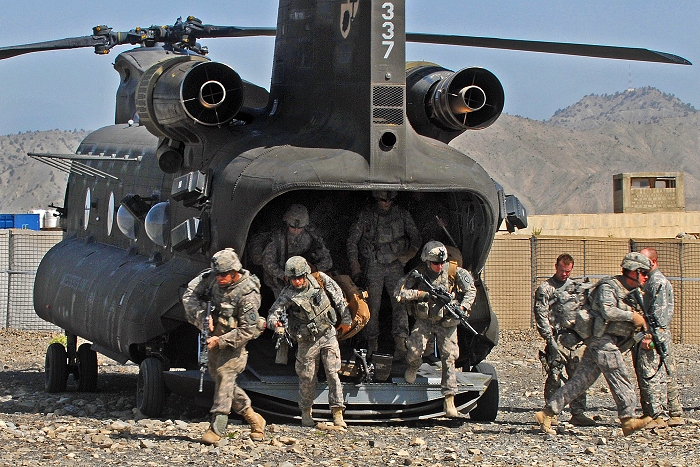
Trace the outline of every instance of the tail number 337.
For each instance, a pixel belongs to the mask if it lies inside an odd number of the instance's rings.
[[[382,33],[381,35],[384,40],[382,41],[382,45],[387,47],[384,57],[384,59],[388,59],[394,46],[394,21],[393,23],[394,15],[394,4],[390,2],[382,3],[382,11],[383,9],[382,18],[385,20],[382,25]]]

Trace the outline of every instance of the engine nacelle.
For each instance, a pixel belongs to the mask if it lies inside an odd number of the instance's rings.
[[[407,92],[407,115],[414,129],[420,134],[447,142],[467,130],[483,129],[495,122],[502,112],[505,98],[503,88],[497,77],[486,69],[474,67],[467,68],[454,72],[431,63],[421,62],[408,62],[406,84]]]
[[[167,138],[184,143],[198,144],[202,141],[206,127],[220,127],[231,121],[240,110],[244,100],[242,80],[238,74],[227,65],[215,62],[196,56],[177,56],[156,63],[147,70],[139,81],[136,98],[136,107],[142,124],[154,135]]]

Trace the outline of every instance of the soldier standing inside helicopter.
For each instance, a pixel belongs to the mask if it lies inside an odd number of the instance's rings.
[[[394,294],[397,300],[406,303],[410,313],[416,320],[407,341],[407,351],[406,360],[408,364],[404,377],[407,383],[414,383],[422,360],[423,353],[429,340],[434,335],[439,349],[442,366],[441,390],[445,398],[444,410],[447,417],[459,417],[454,404],[454,398],[457,388],[455,361],[459,354],[457,329],[459,319],[451,315],[442,304],[437,302],[430,294],[427,286],[414,276],[414,271],[419,272],[434,288],[441,288],[454,297],[453,302],[457,304],[466,312],[470,309],[476,297],[476,288],[472,277],[468,271],[447,260],[448,256],[447,249],[441,242],[429,241],[424,247],[421,254],[422,263],[402,279],[397,285]]]
[[[268,326],[278,334],[284,333],[285,329],[280,321],[281,314],[286,311],[288,318],[288,332],[297,343],[298,347],[295,369],[299,379],[300,406],[303,426],[313,426],[312,409],[316,391],[316,377],[319,359],[323,362],[328,386],[328,400],[335,426],[345,428],[346,424],[343,419],[344,400],[342,387],[338,373],[341,367],[341,356],[335,328],[336,322],[340,319],[341,332],[348,332],[351,322],[351,315],[341,289],[329,276],[321,272],[312,275],[309,265],[303,257],[295,256],[286,261],[285,273],[289,283],[281,292],[268,314]]]
[[[564,368],[569,379],[573,375],[586,347],[582,342],[574,344],[574,350],[569,350],[570,345],[565,341],[567,337],[574,334],[564,331],[558,325],[564,312],[563,307],[578,302],[570,295],[575,294],[576,283],[569,277],[574,267],[574,260],[572,256],[566,253],[558,256],[555,265],[555,274],[540,285],[535,294],[534,314],[538,332],[545,341],[546,345],[543,358],[547,358],[545,366],[547,372],[547,376],[544,387],[544,395],[545,401],[549,400],[554,393],[562,384],[562,372]],[[585,415],[586,405],[586,395],[584,391],[580,396],[573,400],[570,405],[572,415],[569,422],[576,426],[596,426],[595,421]]]
[[[300,204],[293,204],[288,208],[283,217],[286,227],[273,233],[271,240],[264,249],[262,259],[262,264],[264,272],[263,282],[272,289],[275,299],[279,296],[281,290],[285,287],[284,272],[285,263],[291,256],[302,256],[319,271],[327,272],[332,268],[333,264],[330,253],[321,237],[315,233],[309,224],[309,216],[307,208]]]
[[[182,300],[191,323],[202,323],[202,317],[207,307],[207,301],[211,301],[212,313],[208,320],[210,336],[207,340],[209,355],[208,369],[215,382],[214,402],[210,410],[211,416],[211,425],[200,441],[206,444],[215,444],[225,435],[228,417],[232,409],[243,417],[250,426],[250,438],[254,441],[263,441],[266,422],[264,418],[253,410],[249,397],[236,383],[237,376],[245,369],[248,356],[246,345],[248,341],[258,337],[265,327],[258,314],[260,303],[260,284],[258,278],[243,268],[238,256],[231,247],[213,254],[211,261],[211,270],[205,271],[190,281]]]
[[[377,350],[379,333],[379,312],[381,304],[382,293],[385,288],[389,294],[392,308],[392,334],[394,338],[395,359],[404,359],[406,352],[405,340],[408,334],[408,319],[405,307],[398,303],[393,293],[395,286],[404,274],[404,266],[419,250],[421,243],[420,234],[411,216],[405,209],[393,203],[397,193],[393,191],[373,191],[372,195],[376,201],[374,205],[361,211],[359,217],[351,227],[347,241],[347,249],[351,275],[355,282],[360,282],[364,273],[364,284],[367,290],[370,319],[363,332],[367,342],[368,357]]]

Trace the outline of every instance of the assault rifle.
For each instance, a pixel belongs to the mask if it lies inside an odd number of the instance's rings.
[[[208,347],[207,340],[209,337],[209,322],[211,315],[211,299],[208,298],[205,312],[202,318],[202,329],[200,333],[199,350],[199,362],[200,372],[199,393],[203,392],[203,387],[204,377],[207,370],[209,358],[208,357]]]
[[[416,270],[413,270],[410,275],[428,288],[427,292],[441,305],[455,318],[459,319],[460,324],[472,335],[478,335],[477,331],[472,327],[468,321],[468,316],[460,306],[455,303],[452,303],[452,297],[449,292],[440,286],[436,287],[431,284],[421,273]]]
[[[647,324],[647,332],[651,335],[653,346],[660,358],[659,370],[662,364],[666,369],[667,375],[672,376],[668,366],[666,364],[666,357],[668,350],[666,344],[660,337],[658,333],[661,326],[655,314],[645,306],[641,289],[638,287],[628,293],[623,300],[628,305],[642,313]]]
[[[293,347],[294,343],[289,333],[288,326],[289,326],[287,313],[286,310],[283,310],[278,320],[284,328],[284,334],[277,334],[277,339],[275,345],[275,349],[279,350],[283,342],[287,342],[286,343],[288,347]]]

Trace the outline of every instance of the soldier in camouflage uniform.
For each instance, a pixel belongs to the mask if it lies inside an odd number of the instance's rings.
[[[404,377],[407,383],[415,382],[418,370],[422,362],[423,353],[430,338],[435,336],[440,354],[442,366],[441,392],[445,396],[444,409],[447,417],[459,417],[454,402],[457,386],[455,362],[459,354],[457,331],[459,320],[446,311],[443,306],[430,296],[428,287],[413,275],[416,270],[435,288],[441,287],[454,296],[453,302],[459,305],[466,313],[470,310],[476,296],[476,289],[473,279],[468,271],[460,267],[453,266],[454,276],[450,272],[450,265],[447,261],[447,250],[441,242],[429,241],[424,247],[421,254],[422,263],[407,275],[398,283],[394,292],[397,300],[406,303],[410,313],[415,319],[415,323],[407,340],[407,353],[406,358],[408,365]]]
[[[605,377],[616,404],[624,436],[642,428],[652,420],[649,416],[641,419],[633,417],[636,404],[636,394],[628,376],[622,353],[631,347],[637,330],[647,326],[644,317],[636,312],[625,302],[625,298],[632,289],[643,286],[648,276],[651,266],[650,260],[640,253],[633,252],[627,254],[621,263],[622,271],[621,275],[601,279],[591,297],[593,313],[595,317],[594,334],[587,343],[587,347],[573,377],[553,394],[543,409],[535,414],[535,419],[545,433],[554,433],[551,426],[553,416],[561,412],[566,405],[578,397],[592,385],[601,373]]]
[[[214,380],[215,386],[214,402],[210,412],[212,417],[210,427],[200,440],[206,444],[216,444],[225,435],[228,416],[232,409],[244,418],[251,428],[250,438],[255,441],[263,441],[266,423],[265,419],[253,410],[249,397],[236,383],[237,376],[245,369],[248,356],[245,344],[250,340],[258,337],[264,328],[264,320],[259,319],[258,310],[260,303],[260,284],[258,278],[243,268],[236,253],[230,247],[214,254],[211,260],[211,270],[204,271],[190,282],[182,298],[188,321],[199,326],[209,326],[210,336],[207,341],[209,363],[208,369]],[[208,300],[212,301],[212,313],[207,323],[202,322]]]
[[[672,337],[670,331],[670,325],[673,314],[673,290],[671,284],[658,268],[658,252],[653,248],[645,248],[640,251],[651,261],[652,267],[650,275],[644,287],[644,305],[655,317],[661,328],[657,330],[657,336],[665,344],[667,352],[664,356],[665,369],[657,350],[651,347],[652,342],[651,335],[647,334],[633,351],[636,372],[640,391],[643,415],[654,418],[645,428],[653,428],[669,426],[679,426],[685,424],[682,407],[680,401],[679,389],[675,377],[675,362],[672,352]],[[667,423],[661,416],[667,403],[669,421]]]
[[[389,292],[392,309],[392,335],[394,339],[396,359],[404,359],[406,351],[405,343],[408,332],[408,319],[405,308],[397,302],[393,292],[396,285],[404,274],[404,266],[419,250],[421,242],[420,234],[409,212],[393,203],[396,193],[391,191],[374,191],[375,205],[362,211],[357,220],[351,227],[347,241],[347,249],[352,279],[357,283],[362,283],[362,275],[364,271],[364,281],[368,294],[368,303],[370,318],[362,333],[367,339],[368,357],[377,350],[379,331],[379,312],[384,288]]]
[[[318,270],[324,272],[329,271],[333,265],[330,253],[323,240],[309,224],[309,215],[306,207],[300,204],[292,204],[282,217],[287,227],[274,232],[270,241],[263,250],[262,263],[264,273],[263,282],[272,289],[275,299],[279,296],[280,292],[286,285],[284,278],[284,266],[288,258],[295,256],[302,256]]]
[[[547,376],[544,387],[544,397],[545,401],[549,400],[557,389],[561,388],[562,382],[561,373],[565,368],[568,379],[572,377],[581,358],[585,347],[582,342],[574,346],[570,351],[564,340],[570,333],[559,329],[557,315],[561,313],[561,306],[565,300],[565,296],[575,290],[576,285],[573,280],[569,277],[574,267],[574,258],[568,254],[560,254],[555,263],[555,274],[540,285],[535,293],[534,314],[537,330],[546,343],[545,351]],[[584,392],[570,403],[571,415],[570,423],[577,426],[595,426],[595,421],[585,415],[586,405],[586,393]]]
[[[300,381],[299,388],[300,399],[299,404],[302,414],[302,426],[314,426],[312,407],[316,391],[316,377],[319,359],[323,361],[328,387],[328,400],[335,426],[345,428],[346,424],[343,419],[344,400],[342,387],[338,373],[341,367],[341,356],[335,326],[339,316],[341,332],[348,332],[352,319],[347,303],[339,286],[327,275],[321,272],[316,273],[322,283],[313,276],[306,260],[298,255],[288,259],[285,265],[285,273],[289,282],[271,308],[268,315],[268,326],[277,333],[284,333],[285,329],[279,320],[283,312],[287,312],[289,333],[298,345],[295,369]]]

